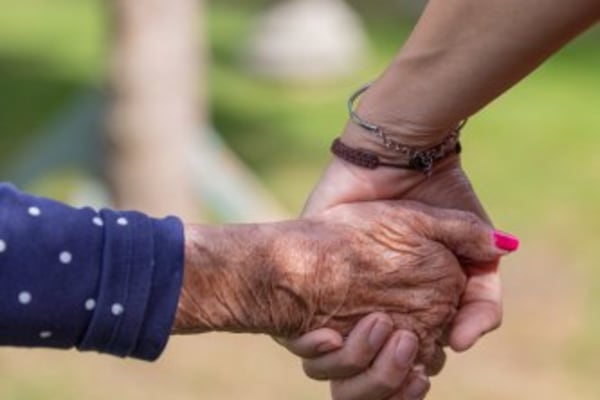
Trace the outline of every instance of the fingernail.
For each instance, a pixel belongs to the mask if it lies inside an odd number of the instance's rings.
[[[430,386],[429,380],[426,376],[422,375],[417,375],[406,387],[404,392],[406,400],[419,400],[423,398],[429,390]]]
[[[498,248],[503,250],[512,252],[517,250],[519,246],[519,239],[514,236],[504,232],[496,230],[493,234],[495,244]]]
[[[369,344],[373,349],[378,350],[382,347],[385,341],[389,336],[393,328],[391,324],[378,318],[377,320],[371,329],[369,334],[368,339]]]
[[[418,342],[417,338],[413,333],[409,332],[402,332],[401,336],[398,342],[396,349],[396,361],[399,366],[403,368],[412,363],[417,351]]]
[[[339,344],[331,341],[329,341],[321,344],[317,347],[317,351],[320,353],[326,353],[337,349],[341,346]]]

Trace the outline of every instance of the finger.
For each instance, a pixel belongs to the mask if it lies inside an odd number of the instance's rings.
[[[421,400],[425,398],[430,389],[431,384],[429,379],[425,373],[425,367],[421,365],[412,369],[412,371],[406,380],[405,386],[386,400]]]
[[[425,398],[430,389],[431,385],[429,379],[425,373],[425,368],[421,366],[421,368],[415,368],[411,374],[408,379],[405,387],[403,390],[404,397],[403,400],[421,400]]]
[[[322,380],[346,378],[357,374],[367,369],[372,361],[383,346],[393,330],[393,324],[391,320],[387,315],[380,313],[375,313],[367,316],[360,321],[353,329],[341,349],[327,354],[321,357],[303,360],[303,367],[306,375],[314,379]]]
[[[495,230],[487,223],[472,213],[463,211],[438,208],[412,204],[411,207],[419,211],[417,221],[419,222],[416,227],[422,234],[430,239],[442,243],[462,261],[476,262],[478,264],[487,264],[510,252],[517,250],[520,241],[510,234]]]
[[[412,364],[416,356],[418,348],[418,339],[413,333],[406,331],[399,331],[394,333],[392,337],[386,344],[381,352],[368,370],[354,377],[345,380],[332,383],[332,396],[334,400],[382,400],[391,396],[401,388],[412,369]]]
[[[311,358],[318,357],[340,348],[343,346],[343,337],[337,332],[331,329],[326,328],[322,328],[307,333],[297,338],[289,340],[278,338],[274,338],[277,342],[294,354],[303,358]]]
[[[448,342],[451,348],[456,351],[465,351],[474,345],[480,337],[500,326],[502,319],[502,291],[500,277],[497,271],[490,273],[475,275],[469,277],[465,291],[462,298],[458,313],[455,318],[449,335]]]

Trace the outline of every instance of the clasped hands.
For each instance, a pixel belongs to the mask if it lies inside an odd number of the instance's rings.
[[[278,338],[292,352],[304,358],[304,369],[311,378],[331,380],[333,399],[348,400],[421,399],[428,388],[427,376],[438,373],[444,362],[443,346],[447,344],[457,350],[467,349],[479,336],[499,325],[500,305],[496,269],[500,257],[507,253],[496,245],[493,228],[472,212],[456,210],[462,208],[484,216],[456,158],[445,160],[430,179],[395,171],[389,176],[355,169],[344,162],[334,160],[309,200],[304,218],[281,223],[214,227],[186,226],[186,270],[174,330],[175,334],[217,331],[265,333]],[[436,185],[444,189],[436,192]]]
[[[493,244],[500,247],[496,257],[478,257],[473,254],[462,254],[446,240],[447,250],[457,256],[466,280],[454,316],[445,323],[442,342],[456,351],[464,351],[474,345],[481,336],[499,327],[502,317],[501,286],[498,271],[499,256],[515,250],[518,245],[516,238],[492,230],[489,220],[461,166],[460,157],[456,155],[445,160],[437,166],[432,176],[427,178],[420,174],[406,171],[383,169],[373,171],[361,169],[336,159],[332,161],[309,199],[304,215],[313,215],[338,204],[385,199],[415,200],[432,206],[465,211],[463,223],[471,224],[473,232],[489,230],[487,234],[494,237]],[[313,379],[331,380],[332,398],[340,400],[415,400],[424,398],[429,388],[428,376],[433,372],[431,368],[424,368],[417,356],[405,356],[406,348],[418,348],[410,333],[391,327],[389,315],[373,314],[361,321],[346,340],[332,330],[320,329],[293,340],[282,343],[293,353],[303,358],[304,371]],[[482,234],[480,242],[459,228],[459,223],[446,233],[457,241],[481,246],[480,251],[484,251],[486,236]],[[371,341],[376,330],[385,338],[375,342]],[[443,219],[438,215],[436,229],[443,229]]]

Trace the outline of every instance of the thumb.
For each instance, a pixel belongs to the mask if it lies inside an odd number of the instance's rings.
[[[501,231],[495,230],[487,223],[472,213],[463,211],[430,207],[429,206],[419,205],[422,209],[420,221],[423,235],[429,239],[439,242],[444,245],[458,257],[461,262],[481,264],[493,262],[500,257],[517,250],[519,246],[519,240],[514,236]]]

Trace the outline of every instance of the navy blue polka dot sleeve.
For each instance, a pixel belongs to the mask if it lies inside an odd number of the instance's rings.
[[[13,185],[0,183],[0,345],[36,347],[71,348],[95,351],[126,357],[154,360],[159,356],[166,345],[172,325],[181,287],[184,251],[183,226],[177,218],[153,219],[137,212],[96,211],[90,208],[75,209],[54,201],[21,193]]]

